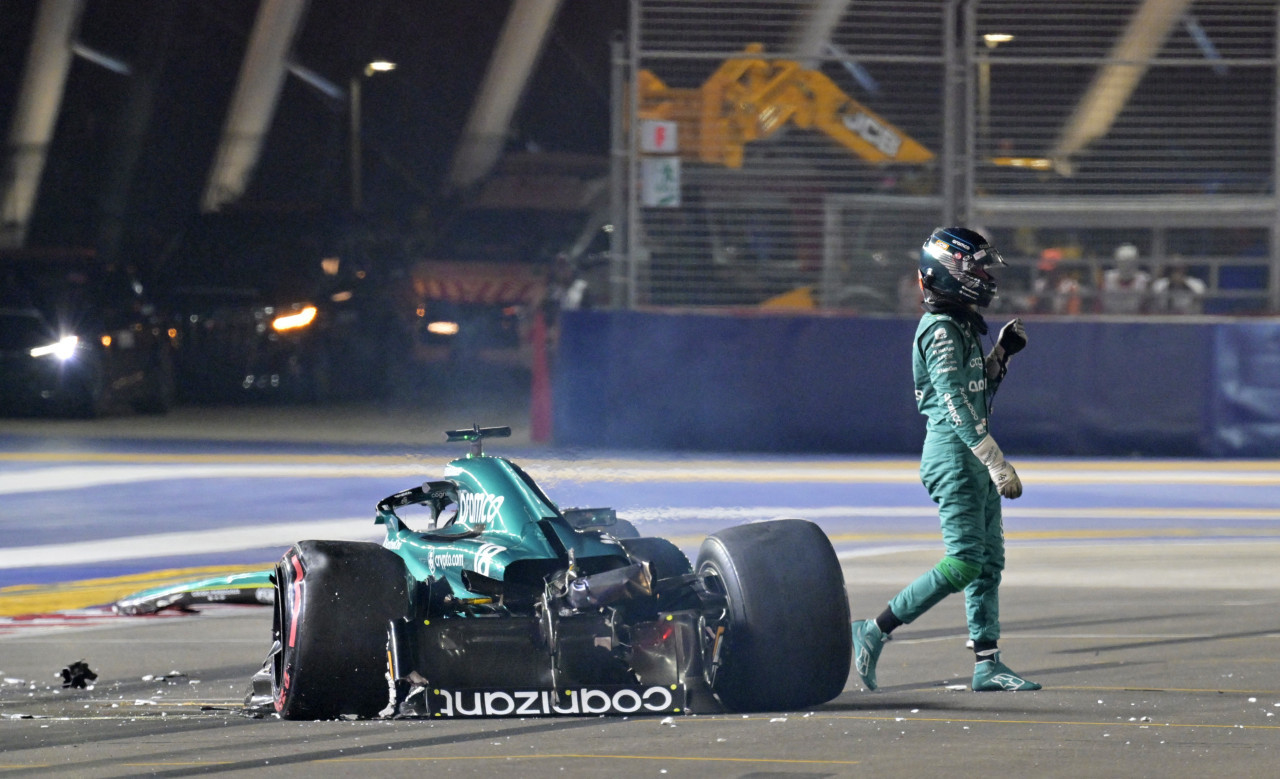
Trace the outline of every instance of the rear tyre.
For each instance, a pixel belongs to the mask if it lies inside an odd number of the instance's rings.
[[[302,541],[287,552],[277,566],[275,612],[273,628],[275,650],[271,662],[273,708],[286,720],[332,719],[345,715],[372,718],[388,706],[393,694],[388,680],[387,635],[389,620],[403,616],[408,608],[407,572],[400,557],[373,543],[330,541]]]
[[[828,538],[817,525],[801,519],[781,519],[727,528],[706,538],[699,551],[698,569],[709,589],[722,593],[728,601],[727,625],[719,649],[719,665],[713,669],[712,688],[725,706],[734,711],[795,709],[824,703],[840,694],[849,676],[852,651],[849,605],[840,563]]]

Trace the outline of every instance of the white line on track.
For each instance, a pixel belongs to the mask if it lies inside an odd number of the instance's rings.
[[[247,464],[189,465],[119,465],[65,466],[24,470],[0,475],[0,494],[59,491],[89,487],[159,481],[217,478],[304,478],[347,476],[403,476],[414,479],[440,478],[430,473],[424,475],[422,467],[299,465],[268,463]]]
[[[636,508],[617,506],[618,515],[633,521],[662,521],[702,519],[719,520],[755,521],[785,517],[797,517],[807,519],[926,518],[937,517],[937,508],[930,503],[917,506],[738,507],[672,507]],[[1173,520],[1213,520],[1280,521],[1280,509],[1254,509],[1223,507],[1102,507],[1092,508],[1070,507],[1034,508],[1012,507],[1006,504],[1002,512],[1006,519],[1071,520],[1094,520],[1107,519],[1168,521]]]
[[[170,462],[157,462],[152,458],[136,463],[124,456],[114,461],[24,468],[0,474],[0,494],[66,490],[94,486],[168,480],[212,478],[285,478],[402,477],[413,481],[440,478],[443,469],[418,462],[391,461],[386,458],[335,457],[321,461],[290,462],[281,458],[247,458],[238,462],[197,462],[175,455]],[[732,482],[847,483],[915,483],[919,480],[916,463],[908,461],[838,462],[780,461],[728,463],[709,461],[687,462],[531,460],[521,463],[540,482]],[[1177,468],[1138,464],[1054,463],[1032,461],[1018,469],[1025,481],[1046,484],[1087,484],[1280,486],[1280,467],[1223,467],[1219,464],[1197,461]],[[45,461],[9,455],[3,461],[30,463]]]
[[[232,526],[215,529],[152,534],[68,543],[14,547],[0,550],[0,569],[67,565],[279,547],[283,549],[304,538],[381,541],[384,533],[366,516],[304,521]],[[656,525],[645,530],[658,535],[671,535],[662,523],[679,524],[692,521],[736,523],[791,517],[819,520],[898,518],[934,518],[937,510],[931,506],[903,507],[832,506],[816,507],[773,507],[663,507],[620,509],[619,514],[629,520]],[[1100,519],[1169,521],[1280,520],[1280,510],[1115,508],[1109,509],[1005,509],[1006,517],[1059,520]],[[920,548],[915,546],[842,551],[841,558]]]
[[[282,523],[221,528],[216,530],[188,531],[69,543],[9,548],[0,551],[0,569],[71,565],[101,562],[235,551],[275,547],[286,548],[302,538],[326,538],[340,540],[380,540],[384,534],[365,517],[297,523]]]

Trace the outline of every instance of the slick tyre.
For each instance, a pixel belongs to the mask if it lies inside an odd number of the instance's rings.
[[[407,571],[399,556],[373,543],[329,541],[304,541],[295,545],[277,564],[275,611],[273,629],[275,650],[271,663],[272,693],[275,710],[283,719],[300,720],[332,719],[347,715],[365,718],[377,716],[389,703],[387,644],[388,622],[405,614],[408,606]]]
[[[698,569],[708,588],[724,595],[728,602],[728,619],[719,649],[719,664],[713,668],[712,689],[731,711],[760,711],[792,709],[820,704],[840,695],[849,675],[852,651],[849,606],[840,564],[828,538],[817,525],[801,519],[780,519],[728,528],[705,539],[698,554]]]

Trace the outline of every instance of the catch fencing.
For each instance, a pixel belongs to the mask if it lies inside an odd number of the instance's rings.
[[[632,0],[628,39],[615,43],[611,300],[616,307],[791,307],[881,313],[916,311],[914,276],[919,245],[934,226],[965,223],[987,231],[1014,267],[1004,273],[999,308],[1050,313],[1107,312],[1098,290],[1120,244],[1132,244],[1153,279],[1178,266],[1207,285],[1191,312],[1253,314],[1280,312],[1280,223],[1275,187],[1277,164],[1277,3],[1266,0],[839,0]],[[1054,290],[1069,290],[1072,299],[1049,299]]]

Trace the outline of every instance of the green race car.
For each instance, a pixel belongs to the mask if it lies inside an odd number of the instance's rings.
[[[294,544],[267,579],[275,591],[271,648],[245,702],[251,711],[291,719],[329,719],[339,717],[478,717],[677,713],[796,709],[827,702],[843,691],[851,659],[850,612],[841,567],[829,540],[817,525],[801,519],[779,519],[731,527],[706,537],[694,567],[680,549],[664,538],[642,537],[611,509],[560,509],[514,461],[482,453],[483,439],[510,435],[510,428],[473,428],[447,432],[448,441],[470,442],[470,454],[448,463],[444,478],[393,494],[377,504],[375,521],[387,530],[383,543],[311,540]],[[184,605],[177,593],[132,599],[135,614],[141,604]],[[218,593],[218,582],[206,581],[197,590]],[[412,528],[405,520],[415,511],[422,520]],[[262,583],[250,577],[246,591]]]

